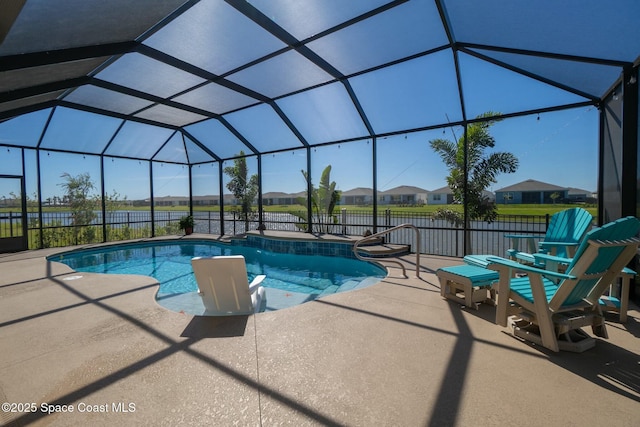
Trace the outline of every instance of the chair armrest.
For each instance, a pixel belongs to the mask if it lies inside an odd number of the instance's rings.
[[[526,250],[530,253],[537,252],[535,243],[535,239],[540,239],[544,237],[543,235],[526,235],[510,234],[506,234],[505,237],[510,238],[511,242],[512,249],[516,251],[521,251],[520,247],[520,240],[523,239],[526,243],[527,248]]]
[[[534,266],[545,269],[545,270],[557,272],[566,270],[566,267],[571,263],[572,259],[570,258],[561,257],[544,253],[537,253],[533,254],[534,260]],[[560,281],[557,278],[556,281]]]
[[[575,254],[576,250],[580,243],[570,242],[563,242],[543,241],[539,242],[539,247],[541,251],[552,252],[550,253],[557,254],[558,252],[558,248],[564,247],[566,252],[569,256],[573,256]]]
[[[545,236],[541,235],[524,235],[510,234],[506,234],[505,237],[508,238],[516,238],[518,239],[523,238],[521,239],[528,238],[541,238]]]
[[[529,275],[528,279],[530,284],[539,283],[541,276],[545,276],[553,278],[557,281],[561,278],[570,278],[575,277],[564,274],[524,265],[508,259],[497,257],[487,257],[487,269],[498,270],[500,277],[497,287],[497,291],[496,324],[506,327],[507,323],[509,302],[511,293],[510,288],[514,270],[525,272]]]
[[[533,256],[536,261],[537,264],[539,260],[547,262],[548,261],[553,262],[559,264],[564,264],[568,265],[572,260],[572,258],[558,257],[560,256],[551,255],[544,253],[537,253],[533,254]]]
[[[542,275],[548,277],[560,279],[576,279],[576,276],[556,272],[521,264],[517,262],[503,258],[497,257],[488,257],[487,260],[489,262],[488,269],[496,270],[499,268],[491,268],[495,265],[502,266],[533,274],[537,274]]]
[[[262,282],[266,277],[266,275],[257,275],[249,285],[249,289],[250,293],[254,293],[260,286]]]
[[[573,242],[559,242],[547,241],[543,241],[538,244],[542,247],[548,246],[555,247],[563,246],[566,247],[575,247],[579,246],[579,243]]]
[[[628,275],[632,277],[636,275],[637,273],[633,270],[627,267],[626,267],[622,270],[622,274],[624,274]]]

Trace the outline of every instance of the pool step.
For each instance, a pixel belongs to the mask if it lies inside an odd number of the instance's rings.
[[[371,245],[363,246],[358,247],[358,252],[361,256],[368,257],[393,257],[405,255],[410,253],[410,245],[390,244],[379,244],[375,245]]]

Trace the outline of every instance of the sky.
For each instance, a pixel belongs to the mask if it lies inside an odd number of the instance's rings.
[[[517,173],[499,175],[489,190],[493,191],[528,179],[595,192],[597,187],[599,117],[595,106],[502,120],[489,129],[496,141],[495,151],[511,152],[520,160]],[[444,51],[351,78],[350,83],[376,133],[388,133],[457,121],[462,118],[451,54]],[[368,134],[342,84],[334,83],[278,100],[278,105],[311,144],[321,144],[328,141],[363,137],[360,141],[311,148],[312,179],[316,185],[322,171],[330,164],[332,180],[342,192],[358,187],[373,188],[373,140],[364,138]],[[61,175],[89,173],[98,189],[100,185],[100,156],[71,154],[44,150],[67,148],[96,154],[102,151],[121,124],[119,119],[58,107],[41,143],[40,164],[43,200],[64,194]],[[585,101],[578,96],[460,53],[460,65],[467,117],[474,117],[486,111],[509,113]],[[380,192],[405,184],[431,191],[445,186],[448,172],[441,160],[429,147],[429,141],[438,138],[454,140],[462,136],[462,128],[451,127],[432,131],[412,132],[377,139],[377,185]],[[150,197],[149,176],[154,176],[154,196],[188,196],[188,166],[154,162],[152,173],[147,161],[105,157],[105,192],[132,200]],[[130,157],[156,155],[161,159],[185,160],[182,137],[171,130],[127,122],[107,148],[105,153]],[[302,145],[267,105],[227,114],[225,118],[262,151]],[[43,110],[0,123],[0,175],[23,175],[20,150],[2,144],[36,147],[50,110]],[[297,150],[262,156],[263,192],[297,193],[307,188],[300,169],[306,169],[306,150]],[[238,140],[214,120],[186,127],[189,131],[211,149],[227,156],[248,148],[237,145]],[[218,163],[193,166],[194,195],[214,195],[219,193]],[[37,189],[35,150],[26,150],[24,173],[28,194],[31,198]],[[0,198],[15,190],[16,181],[0,180]],[[257,160],[251,156],[247,161],[251,173],[257,173]],[[189,158],[203,159],[203,150],[194,150]],[[222,167],[230,166],[233,161],[226,161]]]
[[[496,141],[495,151],[510,151],[520,160],[517,173],[500,175],[496,184],[491,187],[492,191],[528,179],[533,179],[557,185],[595,191],[597,186],[598,112],[596,108],[583,108],[510,119],[496,123],[490,130]],[[448,172],[440,159],[429,147],[429,141],[436,138],[454,139],[461,136],[462,128],[448,128],[433,131],[410,133],[377,139],[378,165],[377,175],[379,192],[403,185],[412,185],[431,191],[446,185],[445,177]],[[312,176],[317,183],[321,171],[331,164],[331,179],[337,183],[337,188],[343,191],[358,187],[373,188],[373,145],[371,140],[312,148]],[[43,197],[62,196],[61,175],[66,172],[74,176],[88,172],[98,187],[100,183],[100,161],[98,156],[68,154],[44,150],[40,158]],[[305,190],[305,182],[301,172],[306,166],[306,151],[302,149],[262,156],[263,192],[277,191],[293,193]],[[128,160],[105,157],[105,187],[108,193],[116,192],[130,200],[149,198],[149,167],[147,161]],[[165,163],[153,163],[154,196],[172,196],[185,195],[188,187],[188,167]],[[193,166],[194,195],[218,194],[218,164],[214,163]],[[21,160],[20,149],[3,147],[0,151],[0,175],[21,175]],[[29,195],[35,191],[36,185],[34,170],[36,164],[34,150],[26,150],[26,175]],[[16,190],[16,182],[3,180],[0,189],[0,198]],[[249,157],[247,163],[252,174],[258,172],[255,157]],[[227,161],[224,166],[230,166],[233,162]]]

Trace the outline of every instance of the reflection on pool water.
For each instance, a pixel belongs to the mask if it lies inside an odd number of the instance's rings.
[[[49,257],[51,261],[62,262],[76,271],[113,274],[137,274],[154,277],[160,284],[156,297],[159,304],[173,310],[199,315],[205,312],[197,292],[197,286],[191,265],[191,258],[224,255],[244,255],[250,282],[256,275],[263,274],[267,276],[263,283],[267,293],[266,311],[276,310],[309,301],[330,294],[364,287],[376,283],[386,276],[386,270],[375,264],[347,258],[312,255],[298,255],[286,253],[277,253],[251,247],[239,246],[207,241],[161,241],[119,245],[68,252]]]

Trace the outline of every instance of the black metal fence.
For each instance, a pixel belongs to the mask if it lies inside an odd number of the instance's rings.
[[[97,212],[94,220],[89,225],[75,225],[70,212],[28,213],[29,248],[31,249],[143,238],[181,233],[178,224],[185,211],[155,211],[152,219],[151,210],[143,211],[122,211],[108,212],[103,225],[101,213]],[[343,235],[361,236],[368,232],[382,231],[404,223],[414,224],[420,232],[421,244],[420,253],[457,257],[464,256],[464,229],[426,213],[394,211],[390,209],[379,210],[374,226],[374,216],[371,210],[351,210],[343,209],[331,217],[313,217],[313,231]],[[491,223],[473,221],[468,231],[473,253],[504,255],[509,246],[509,240],[504,235],[510,233],[545,234],[550,215],[499,215],[496,221]],[[219,211],[195,211],[195,233],[234,235],[257,229],[259,225],[258,214],[251,215],[247,220],[238,212],[225,212],[222,222]],[[265,229],[298,232],[307,232],[306,210],[285,212],[263,212],[262,222]],[[0,219],[0,237],[7,237],[21,229],[21,221],[18,214],[4,213]],[[416,250],[414,230],[402,229],[385,236],[388,243],[411,245],[412,252]]]
[[[18,237],[23,235],[22,221],[22,215],[20,211],[10,211],[8,212],[0,212],[0,238],[14,237]]]
[[[161,211],[154,214],[155,224],[152,220],[150,211],[122,211],[108,212],[104,223],[100,211],[95,211],[95,217],[90,224],[75,224],[72,213],[68,211],[47,211],[40,214],[36,212],[27,213],[28,223],[28,241],[29,249],[55,247],[111,241],[117,241],[152,237],[179,233],[178,223],[180,218],[185,215],[185,211]],[[3,227],[0,223],[0,237],[3,237],[1,233]]]
[[[414,224],[420,230],[421,253],[456,257],[464,257],[464,229],[453,225],[444,220],[433,218],[430,213],[396,212],[389,209],[378,213],[377,222],[377,229],[374,230],[374,217],[371,211],[343,210],[329,219],[322,221],[314,217],[312,232],[323,232],[342,235],[363,236],[366,232],[382,231],[404,223]],[[499,215],[496,221],[491,223],[473,221],[469,230],[472,252],[478,254],[490,254],[503,256],[509,247],[509,239],[504,236],[512,233],[542,235],[546,232],[550,215]],[[276,212],[263,212],[263,226],[267,230],[307,232],[306,211],[293,211],[288,213]],[[194,216],[196,220],[196,232],[220,234],[220,225],[219,212],[196,212]],[[224,223],[225,234],[231,235],[246,232],[246,220],[236,213],[225,214]],[[386,237],[387,243],[410,245],[415,252],[415,235],[412,229],[399,229]],[[257,217],[248,219],[248,230],[258,229],[259,223]]]

